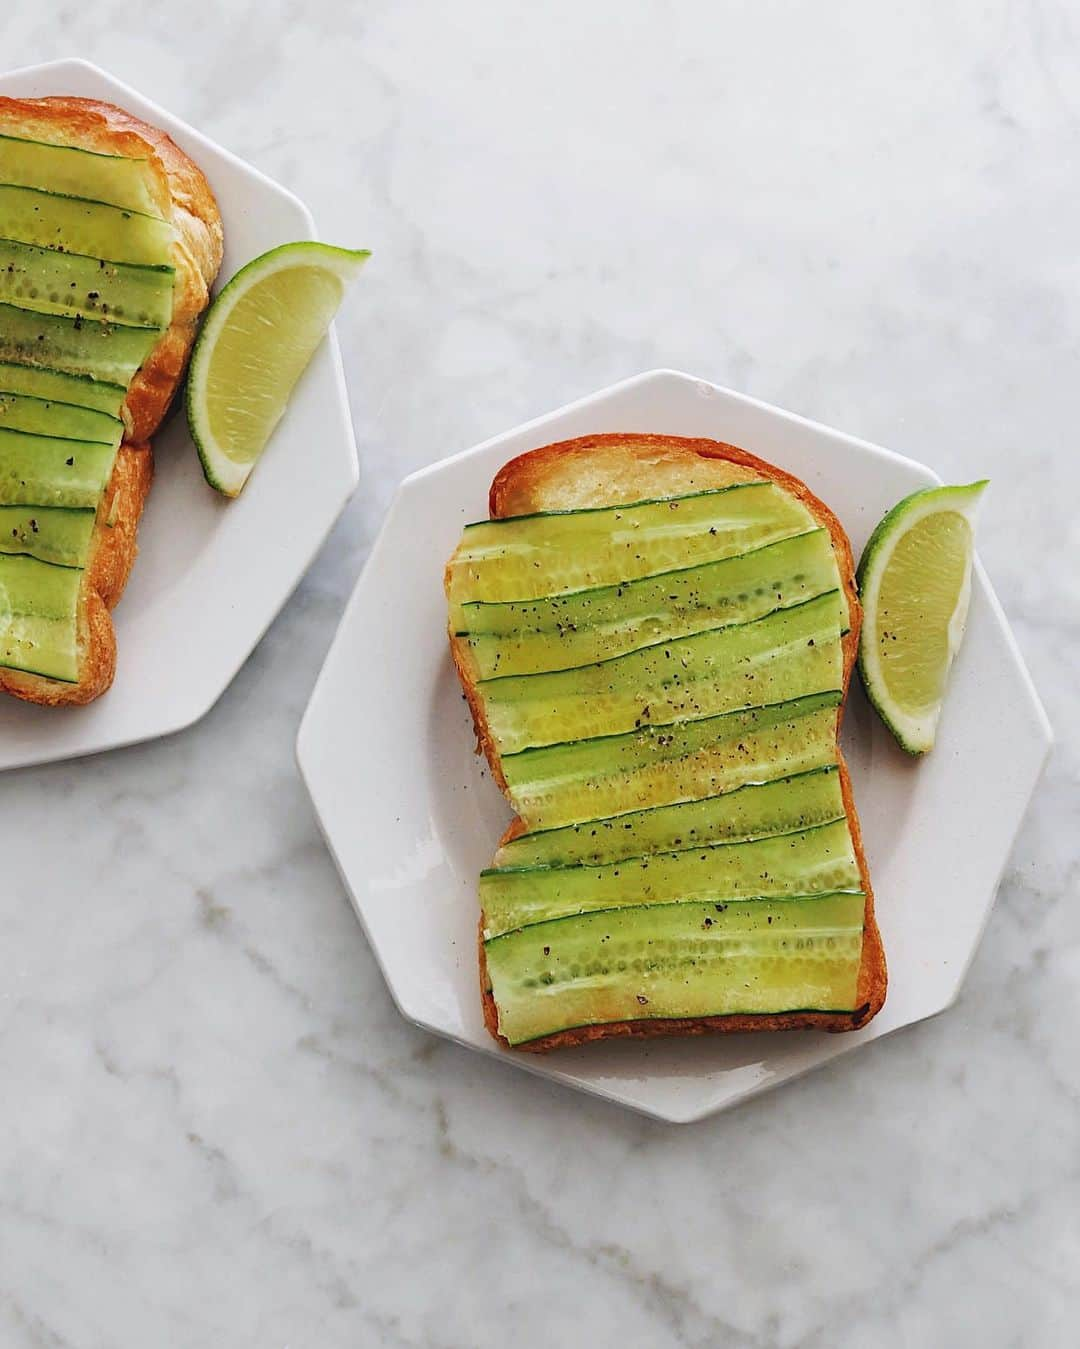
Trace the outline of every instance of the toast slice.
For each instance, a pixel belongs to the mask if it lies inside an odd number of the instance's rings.
[[[120,598],[135,558],[137,527],[152,479],[152,453],[149,441],[163,419],[180,384],[203,311],[222,260],[224,231],[215,198],[204,174],[164,132],[112,104],[76,97],[25,99],[0,97],[0,137],[140,161],[140,192],[145,195],[144,211],[169,223],[173,233],[168,260],[174,271],[169,319],[127,385],[119,413],[123,424],[122,441],[98,504],[77,605],[77,680],[67,681],[0,666],[0,689],[25,700],[47,705],[84,704],[103,694],[114,678],[116,655],[115,637],[110,612]],[[25,180],[31,187],[73,195],[65,182]]]
[[[507,463],[495,477],[490,491],[489,508],[491,519],[616,506],[679,497],[767,479],[802,504],[829,536],[848,610],[848,630],[841,640],[843,698],[836,709],[835,732],[837,738],[857,649],[861,617],[849,539],[834,514],[799,479],[739,448],[711,440],[640,434],[608,434],[589,436],[536,449]],[[836,766],[864,900],[862,944],[854,1011],[796,1011],[682,1018],[627,1019],[573,1027],[516,1046],[535,1053],[606,1038],[798,1029],[845,1031],[865,1025],[884,1005],[887,983],[885,956],[875,918],[873,894],[847,767],[837,744]],[[450,647],[476,729],[478,751],[485,755],[496,783],[513,802],[467,639],[456,635],[451,621]],[[480,977],[485,1022],[492,1035],[506,1046],[510,1042],[500,1034],[498,1013],[487,969],[481,920]],[[499,846],[526,832],[519,818],[512,823]]]

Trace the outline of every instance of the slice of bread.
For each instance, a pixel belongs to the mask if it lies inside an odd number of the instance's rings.
[[[742,480],[768,478],[799,499],[830,534],[849,608],[851,628],[842,640],[845,697],[857,653],[861,616],[850,544],[838,518],[798,478],[737,447],[712,440],[626,433],[588,436],[539,448],[509,461],[495,477],[488,497],[491,518],[617,505],[720,488]],[[845,1031],[864,1026],[884,1005],[887,983],[885,955],[874,915],[873,893],[847,766],[837,750],[842,791],[866,899],[862,954],[854,1012],[813,1012],[625,1021],[576,1028],[531,1041],[519,1048],[539,1052],[606,1038],[798,1029]],[[473,717],[479,751],[485,754],[494,779],[506,793],[506,783],[463,641],[450,632],[451,651]],[[504,1044],[486,970],[484,946],[480,941],[480,975],[485,1025]],[[513,822],[503,839],[509,839],[524,831],[520,821]],[[843,702],[837,711],[837,736],[843,712]]]
[[[149,440],[160,424],[180,384],[203,311],[222,260],[224,231],[215,198],[203,173],[166,133],[111,104],[72,96],[22,100],[0,96],[0,133],[146,160],[155,206],[177,231],[171,260],[176,272],[171,322],[132,380],[121,411],[125,435],[100,504],[78,609],[79,680],[72,684],[0,667],[0,689],[26,700],[47,705],[84,704],[101,695],[112,683],[117,658],[111,610],[120,598],[135,558],[137,526],[152,479],[152,455]]]

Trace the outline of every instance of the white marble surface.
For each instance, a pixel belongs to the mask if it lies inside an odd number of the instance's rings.
[[[299,192],[330,240],[373,246],[376,256],[340,327],[365,475],[356,498],[307,580],[221,703],[194,731],[158,744],[0,779],[5,881],[0,890],[0,1343],[4,1349],[417,1346],[745,1346],[749,1349],[1074,1345],[1080,1304],[1080,843],[1080,610],[1077,447],[1079,20],[1065,0],[856,5],[570,3],[240,4],[75,7],[48,1],[4,13],[5,65],[77,53],[105,65]],[[959,1006],[726,1117],[683,1130],[661,1127],[526,1077],[414,1031],[396,1015],[317,833],[293,766],[292,741],[311,683],[394,486],[407,471],[622,375],[659,364],[685,368],[919,457],[953,480],[992,476],[980,543],[1060,741],[1024,828]]]

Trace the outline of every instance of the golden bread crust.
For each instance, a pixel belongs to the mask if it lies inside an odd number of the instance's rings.
[[[126,433],[100,506],[80,606],[80,679],[74,685],[0,668],[0,689],[24,699],[50,706],[91,702],[110,686],[115,669],[115,637],[109,612],[120,598],[136,555],[136,531],[153,473],[149,443],[180,384],[203,311],[222,260],[224,231],[216,200],[202,171],[164,132],[112,104],[83,98],[61,96],[36,99],[0,98],[0,128],[9,134],[147,160],[149,186],[161,215],[172,222],[176,233],[171,260],[175,273],[172,321],[130,384],[121,413]]]
[[[108,609],[114,608],[124,590],[137,554],[137,527],[153,478],[153,452],[149,443],[138,445],[125,442],[119,448],[113,471],[99,507],[99,523],[93,538],[87,568],[87,583],[89,588],[98,592]]]
[[[837,737],[857,652],[861,617],[851,545],[837,517],[799,478],[737,447],[713,440],[623,433],[584,437],[539,448],[508,462],[494,478],[488,502],[492,519],[544,510],[565,510],[686,494],[720,487],[749,478],[768,477],[798,498],[831,536],[849,608],[851,628],[842,641],[844,699],[837,711]],[[638,1020],[574,1028],[515,1047],[525,1051],[540,1052],[608,1038],[799,1029],[842,1031],[860,1028],[876,1015],[886,999],[887,973],[884,951],[874,913],[874,897],[847,765],[838,750],[840,782],[865,895],[864,934],[855,1011],[842,1013],[803,1012],[697,1018]],[[478,692],[460,640],[450,633],[451,652],[475,723],[478,750],[484,753],[496,781],[505,794],[506,785]],[[497,1010],[489,985],[482,937],[479,942],[481,988],[485,1026],[505,1047],[509,1043],[498,1033]],[[520,819],[513,821],[503,837],[503,843],[525,831]]]

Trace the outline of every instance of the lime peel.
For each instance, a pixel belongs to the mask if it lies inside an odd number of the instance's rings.
[[[346,288],[369,257],[367,250],[348,250],[313,241],[300,241],[273,248],[242,267],[212,302],[193,351],[186,392],[186,409],[189,426],[208,484],[229,497],[238,496],[287,407],[289,397],[334,318]]]

